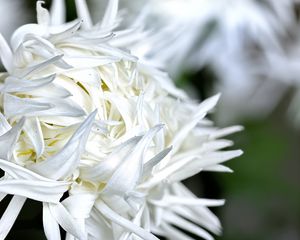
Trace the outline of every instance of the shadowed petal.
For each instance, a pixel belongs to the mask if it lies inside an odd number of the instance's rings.
[[[0,158],[9,160],[12,155],[13,151],[13,149],[18,139],[23,127],[25,122],[25,118],[22,118],[15,126],[8,131],[2,135],[0,137]]]
[[[84,150],[88,135],[89,135],[95,116],[97,112],[96,111],[89,115],[89,116],[79,127],[71,138],[61,151],[55,155],[39,163],[33,164],[28,167],[38,173],[44,176],[46,176],[52,179],[62,179],[69,175],[73,173],[74,169],[76,169],[79,163],[80,157]]]

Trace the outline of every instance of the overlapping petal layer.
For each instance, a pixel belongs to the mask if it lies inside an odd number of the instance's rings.
[[[179,182],[201,171],[230,171],[222,163],[241,154],[239,150],[221,150],[233,144],[229,141],[217,139],[230,133],[242,130],[239,126],[224,130],[215,128],[206,116],[216,105],[219,95],[213,97],[199,104],[193,101],[182,91],[176,88],[166,74],[142,63],[128,52],[111,46],[112,39],[119,40],[125,36],[113,36],[112,31],[119,21],[117,14],[118,1],[111,0],[101,23],[92,26],[85,1],[76,1],[78,15],[84,20],[70,23],[62,23],[62,1],[54,1],[52,14],[42,7],[42,1],[37,2],[38,24],[24,25],[15,32],[11,41],[11,48],[4,42],[0,40],[1,59],[5,59],[8,74],[1,78],[0,89],[1,98],[0,105],[0,142],[5,144],[5,148],[0,150],[1,155],[0,168],[6,172],[0,183],[1,192],[15,195],[13,202],[21,209],[22,202],[19,197],[30,198],[43,202],[43,219],[45,233],[48,239],[60,239],[59,225],[67,232],[67,239],[157,239],[153,232],[171,239],[177,234],[189,240],[189,237],[175,227],[179,226],[205,239],[213,238],[205,229],[216,234],[220,233],[220,223],[207,207],[223,205],[223,200],[198,199]],[[9,225],[0,224],[1,236],[5,237],[19,212],[8,207],[8,213],[3,215],[3,219],[10,215]],[[59,16],[57,22],[52,16]],[[60,200],[64,193],[65,199]]]

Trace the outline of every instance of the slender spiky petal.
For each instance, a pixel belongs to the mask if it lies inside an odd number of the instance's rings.
[[[213,126],[206,118],[208,113],[213,110],[219,99],[219,94],[198,104],[190,99],[186,93],[175,86],[167,74],[138,60],[127,51],[112,46],[113,40],[131,42],[133,30],[111,33],[121,21],[118,11],[118,0],[109,1],[102,22],[92,26],[86,1],[78,0],[76,4],[79,18],[71,23],[61,23],[64,16],[62,3],[55,1],[50,14],[41,1],[37,2],[37,23],[23,26],[16,30],[11,39],[11,47],[3,40],[0,44],[0,55],[8,71],[7,76],[0,84],[0,145],[5,147],[0,149],[0,168],[6,173],[0,180],[1,200],[7,194],[15,195],[0,221],[0,236],[7,236],[27,197],[43,203],[43,226],[46,237],[52,240],[61,239],[60,227],[66,231],[67,239],[138,239],[157,240],[156,233],[172,240],[176,234],[184,239],[189,239],[188,235],[175,227],[181,227],[185,231],[206,239],[212,239],[212,234],[220,234],[220,222],[208,208],[223,205],[225,200],[198,199],[179,182],[202,171],[230,171],[222,163],[243,153],[239,150],[223,151],[233,142],[217,138],[242,129],[237,127],[221,130]],[[59,15],[57,20],[51,19]]]

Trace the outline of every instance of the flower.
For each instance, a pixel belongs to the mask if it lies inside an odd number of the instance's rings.
[[[219,139],[226,135],[241,130],[240,126],[218,129],[205,117],[214,107],[219,99],[217,95],[198,104],[193,101],[182,91],[176,88],[165,73],[143,63],[126,51],[113,47],[110,43],[124,40],[125,31],[111,33],[118,21],[117,15],[118,1],[110,0],[101,23],[92,26],[85,1],[75,1],[78,14],[82,19],[67,23],[62,22],[64,18],[62,1],[55,1],[51,12],[42,7],[42,1],[37,2],[37,24],[24,25],[14,32],[10,46],[0,37],[0,57],[8,73],[1,74],[0,93],[0,144],[5,147],[0,149],[0,168],[6,172],[0,183],[0,190],[4,196],[9,193],[15,195],[0,221],[0,236],[5,239],[27,197],[43,203],[43,224],[47,239],[60,239],[59,225],[67,232],[67,239],[134,239],[138,236],[143,239],[158,239],[153,234],[163,235],[171,240],[175,236],[187,236],[177,226],[206,239],[213,238],[204,228],[216,234],[220,233],[220,223],[207,207],[223,205],[224,200],[197,199],[180,181],[202,171],[220,171],[231,172],[222,163],[241,154],[241,150],[221,150],[232,145],[231,141]]]
[[[298,75],[299,52],[298,47],[299,40],[293,43],[294,39],[298,39],[297,23],[295,13],[295,1],[291,0],[284,1],[226,0],[219,1],[209,0],[152,0],[143,2],[145,6],[143,11],[135,7],[134,1],[126,1],[126,6],[131,9],[134,21],[130,24],[135,28],[144,18],[146,33],[136,43],[129,46],[133,53],[140,58],[155,65],[161,66],[169,71],[172,77],[176,79],[186,72],[195,72],[208,67],[216,76],[218,81],[213,90],[215,92],[222,92],[221,110],[217,117],[219,121],[228,122],[236,121],[241,117],[261,118],[270,113],[282,98],[291,82],[294,86]],[[98,8],[94,7],[94,12]]]

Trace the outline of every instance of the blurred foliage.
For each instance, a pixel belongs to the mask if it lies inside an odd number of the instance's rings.
[[[227,166],[231,167],[235,172],[232,176],[221,174],[217,175],[218,181],[223,192],[223,197],[227,199],[227,203],[222,210],[222,220],[224,227],[224,236],[219,239],[226,240],[266,240],[270,239],[295,240],[299,239],[300,235],[299,231],[300,227],[300,198],[299,177],[298,173],[300,168],[299,155],[299,133],[294,131],[284,124],[284,120],[278,121],[274,115],[264,121],[252,122],[244,122],[245,131],[234,136],[235,143],[235,147],[243,149],[244,155],[238,159],[228,162]]]
[[[195,74],[187,72],[183,73],[178,79],[175,79],[175,83],[177,87],[184,89],[193,98],[203,100],[211,96],[213,94],[211,94],[214,88],[214,85],[217,80],[217,78],[212,70],[209,66],[204,66],[200,71]]]

